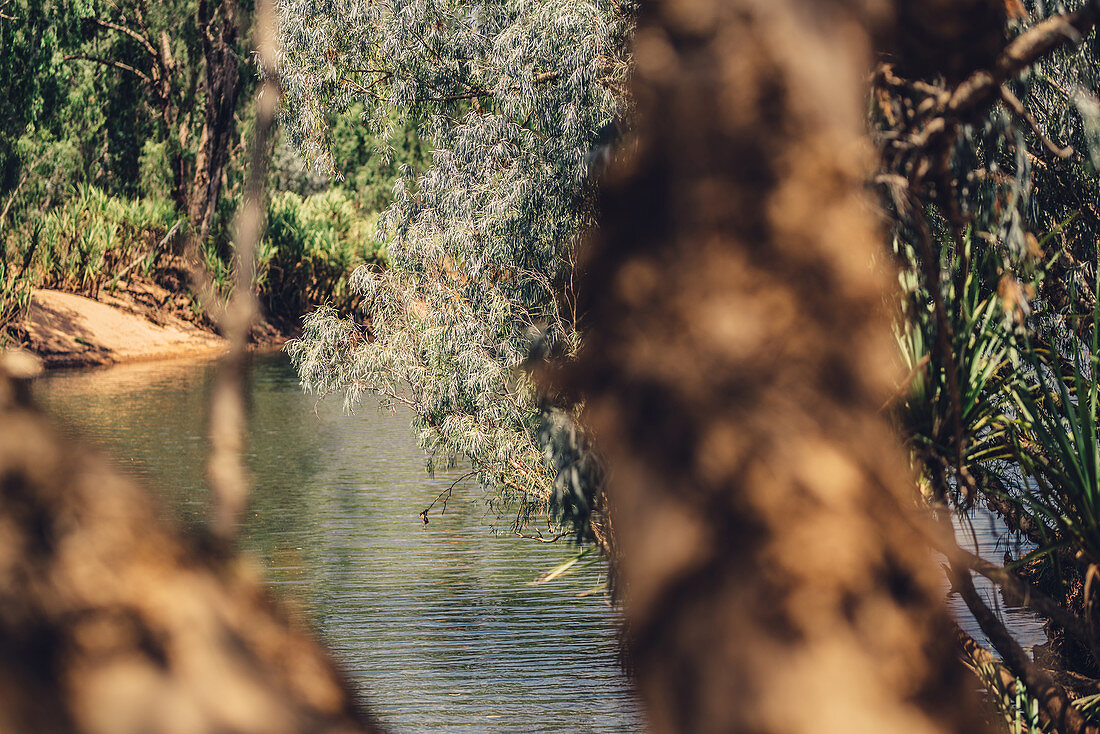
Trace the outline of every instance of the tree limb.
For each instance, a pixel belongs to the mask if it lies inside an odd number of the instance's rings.
[[[1059,734],[1100,734],[1100,728],[1088,722],[1080,711],[1072,706],[1064,688],[1057,684],[1047,671],[1034,664],[1020,645],[1007,630],[1002,622],[989,608],[977,593],[968,569],[961,569],[952,562],[949,566],[953,585],[994,647],[1008,666],[1024,683],[1054,724]]]
[[[100,19],[101,18],[92,18],[92,21],[101,27],[117,31],[135,39],[156,61],[158,57],[156,50],[148,38],[134,30],[125,26]]]
[[[1000,89],[1001,98],[1012,112],[1019,118],[1024,121],[1048,151],[1059,159],[1066,160],[1073,155],[1074,149],[1070,146],[1062,147],[1058,146],[1040,129],[1036,120],[1027,110],[1023,104],[1007,86],[1002,85]]]
[[[120,69],[132,73],[140,78],[150,85],[155,86],[154,81],[147,75],[134,67],[122,62],[83,54],[72,54],[64,57],[63,61],[80,60],[85,60]]]
[[[1095,25],[1100,17],[1100,2],[1091,0],[1078,10],[1044,20],[1008,44],[997,61],[992,71],[983,70],[976,72],[955,88],[947,105],[947,111],[960,116],[973,111],[994,99],[1001,84],[1019,73],[1049,52],[1065,45],[1079,42]]]

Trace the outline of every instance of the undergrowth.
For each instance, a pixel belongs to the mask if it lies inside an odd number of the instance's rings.
[[[186,232],[186,221],[167,200],[110,196],[96,187],[79,185],[61,205],[44,212],[34,212],[0,230],[0,347],[12,340],[34,289],[54,289],[97,298],[103,290],[112,291],[123,281],[142,278],[154,280],[181,263],[175,255]],[[277,194],[268,205],[268,231],[258,254],[255,289],[269,316],[296,318],[317,304],[329,304],[342,308],[355,307],[347,282],[349,273],[361,263],[384,268],[386,251],[374,236],[377,213],[362,211],[349,193],[335,189],[303,197],[293,193]],[[218,290],[227,293],[233,281],[229,244],[212,240],[201,244],[202,256]],[[181,281],[178,277],[171,282],[178,288]]]

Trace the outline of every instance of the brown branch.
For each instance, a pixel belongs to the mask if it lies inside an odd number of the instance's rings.
[[[137,76],[155,88],[155,82],[146,74],[132,66],[118,61],[82,54],[74,54],[63,57],[63,61],[80,60],[86,60],[127,71]]]
[[[1084,645],[1091,648],[1090,633],[1086,626],[1056,601],[1009,570],[991,563],[967,551],[956,544],[947,555],[952,562],[966,567],[978,573],[1023,601],[1022,605],[1053,621]]]
[[[1016,674],[1036,698],[1059,734],[1100,734],[1100,728],[1088,722],[1080,711],[1072,706],[1064,688],[1055,682],[1048,672],[1033,663],[1021,646],[1011,635],[1001,621],[989,608],[977,593],[969,572],[952,563],[949,567],[953,586],[968,607],[983,631],[1012,672]]]
[[[157,51],[147,37],[128,27],[97,18],[92,18],[92,21],[103,28],[111,29],[129,36],[134,39],[156,60],[158,57]]]
[[[1007,86],[1001,85],[1000,90],[1001,99],[1016,116],[1026,123],[1050,153],[1063,160],[1070,158],[1074,152],[1072,146],[1061,147],[1056,145],[1039,127],[1038,123],[1035,119],[1027,110],[1022,103]]]
[[[910,386],[915,379],[928,368],[931,356],[930,354],[926,354],[917,361],[917,362],[904,379],[900,383],[895,391],[884,403],[879,411],[884,411],[906,396]]]
[[[32,163],[23,166],[23,173],[18,183],[9,196],[3,209],[0,213],[0,229],[2,229],[9,211],[21,190],[29,178],[32,171],[45,157],[45,153],[41,153]]]
[[[1015,76],[1047,53],[1065,45],[1079,42],[1094,26],[1100,16],[1100,2],[1091,0],[1078,10],[1044,20],[1008,44],[997,61],[992,71],[983,70],[976,72],[955,88],[946,109],[954,115],[964,115],[994,100],[1002,83]]]
[[[548,538],[543,536],[540,530],[538,535],[527,535],[515,530],[513,534],[522,539],[532,540],[544,543],[552,543],[557,541],[569,534],[566,532],[559,532]]]

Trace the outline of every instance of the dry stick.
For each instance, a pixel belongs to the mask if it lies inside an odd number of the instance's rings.
[[[1007,570],[989,563],[960,547],[955,540],[955,532],[945,513],[939,513],[939,536],[919,523],[914,523],[909,515],[905,515],[906,521],[918,534],[924,536],[931,547],[941,552],[948,560],[948,576],[954,591],[958,592],[996,650],[1032,691],[1040,691],[1040,684],[1054,686],[1065,701],[1069,700],[1062,687],[1053,680],[1049,672],[1036,667],[997,617],[979,597],[970,577],[970,569],[1023,598],[1026,606],[1058,623],[1071,635],[1087,646],[1090,638],[1090,631],[1056,602]],[[1056,729],[1059,734],[1082,732],[1100,734],[1100,729],[1089,724],[1088,728]],[[960,630],[972,645],[984,650]],[[972,654],[964,643],[963,651]],[[1074,713],[1080,718],[1080,713],[1074,708]],[[1025,669],[1032,672],[1025,676]]]
[[[16,199],[19,193],[29,178],[31,172],[46,155],[41,153],[29,166],[24,166],[24,172],[16,186],[9,197],[2,211],[0,211],[0,229],[2,229],[9,211],[13,203]]]
[[[99,64],[113,67],[134,74],[152,86],[154,81],[146,74],[133,66],[114,60],[82,54],[74,54],[63,57],[63,61],[84,60],[94,62]]]
[[[1069,159],[1075,151],[1072,146],[1061,147],[1057,145],[1040,129],[1037,121],[1027,110],[1019,99],[1007,86],[1001,85],[1000,90],[1001,98],[1013,113],[1027,124],[1032,131],[1038,138],[1047,150],[1058,158],[1064,160]]]
[[[1059,734],[1100,734],[1100,728],[1088,722],[1080,711],[1072,706],[1064,688],[1056,683],[1048,672],[1033,663],[1019,644],[1010,634],[1002,623],[979,596],[974,586],[968,569],[960,569],[953,563],[949,565],[954,586],[986,635],[1012,671],[1016,673],[1038,700]]]
[[[263,228],[267,142],[274,124],[280,93],[276,78],[275,27],[272,0],[259,0],[256,13],[255,44],[264,78],[256,98],[257,118],[245,203],[236,223],[236,280],[233,295],[219,322],[230,343],[230,352],[219,366],[211,398],[210,419],[211,450],[207,470],[208,479],[214,499],[212,530],[217,537],[227,541],[235,536],[249,494],[249,481],[242,458],[245,430],[245,405],[246,347],[251,326],[258,310],[252,282],[255,267],[254,256]]]
[[[474,470],[461,476],[451,483],[449,487],[439,493],[430,505],[419,513],[420,519],[426,524],[428,524],[428,513],[443,496],[447,494],[447,499],[444,499],[441,514],[445,514],[447,503],[456,486],[461,482],[477,475],[478,471]]]
[[[1085,6],[1073,12],[1050,18],[1036,25],[1009,43],[995,63],[993,69],[976,71],[950,91],[937,96],[929,94],[927,101],[936,111],[906,142],[904,147],[920,149],[931,145],[948,146],[956,126],[954,122],[972,115],[1001,96],[1002,85],[1046,54],[1062,46],[1078,43],[1100,21],[1100,0],[1090,0]],[[898,87],[905,83],[889,70],[882,70],[876,77],[891,86]],[[918,171],[917,178],[923,178],[923,172]]]
[[[116,281],[119,280],[133,268],[148,256],[155,253],[176,234],[184,220],[177,221],[163,238],[151,249],[137,258],[115,276]]]
[[[1023,605],[1053,621],[1084,645],[1091,647],[1090,633],[1084,624],[1056,601],[1025,580],[1020,578],[1007,569],[991,563],[953,543],[949,546],[937,544],[938,548],[952,563],[969,568],[1022,599]]]

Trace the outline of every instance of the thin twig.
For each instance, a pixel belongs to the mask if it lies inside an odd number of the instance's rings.
[[[92,18],[93,22],[102,27],[120,32],[133,38],[157,61],[158,55],[155,49],[147,37],[130,28],[97,18]]]
[[[148,256],[157,252],[166,243],[173,237],[180,228],[184,220],[177,221],[162,239],[152,248],[147,252],[142,254],[117,274],[114,278],[116,281],[121,280],[122,276],[126,275],[129,271]]]
[[[1058,158],[1064,160],[1069,159],[1075,151],[1072,146],[1059,147],[1040,129],[1036,120],[1027,110],[1023,104],[1007,86],[1002,85],[1000,89],[1001,98],[1013,113],[1027,124],[1046,149]]]
[[[82,60],[86,60],[127,71],[137,76],[150,85],[154,85],[153,80],[147,75],[134,67],[119,61],[82,54],[72,54],[64,57],[63,61]]]
[[[423,510],[418,515],[425,525],[428,524],[428,513],[445,494],[447,498],[443,500],[443,507],[440,514],[445,515],[447,503],[456,486],[461,482],[477,475],[478,470],[473,470],[461,476],[457,479],[447,488],[439,493],[429,506]]]

